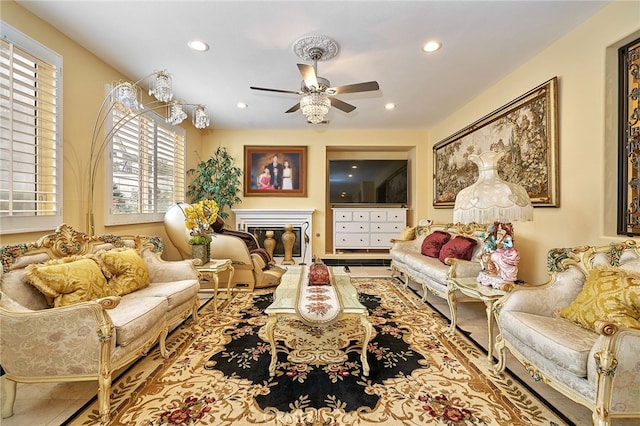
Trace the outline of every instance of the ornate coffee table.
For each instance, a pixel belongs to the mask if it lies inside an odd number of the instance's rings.
[[[311,327],[315,327],[331,324],[346,318],[355,316],[359,318],[364,331],[364,336],[361,353],[361,359],[364,375],[368,376],[370,370],[367,358],[367,348],[374,328],[369,321],[367,308],[359,302],[357,292],[351,283],[350,276],[344,271],[344,267],[331,267],[332,285],[316,286],[309,286],[307,280],[308,271],[306,267],[297,266],[288,268],[274,294],[274,301],[265,311],[269,317],[266,326],[266,331],[271,347],[271,361],[269,367],[270,376],[274,376],[277,359],[277,348],[274,334],[274,330],[279,318],[286,317],[301,321]],[[322,297],[316,297],[322,293]]]

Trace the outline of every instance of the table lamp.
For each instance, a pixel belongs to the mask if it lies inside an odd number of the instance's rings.
[[[526,191],[521,185],[503,180],[497,173],[497,165],[500,158],[504,157],[505,152],[486,151],[478,155],[472,153],[468,158],[477,165],[479,170],[478,180],[468,187],[463,189],[457,194],[454,205],[453,220],[457,223],[470,223],[487,224],[487,228],[484,234],[481,258],[482,270],[478,277],[478,282],[484,285],[500,288],[511,285],[517,280],[518,265],[520,258],[519,253],[513,244],[513,228],[511,222],[516,221],[531,221],[533,217],[533,207]]]

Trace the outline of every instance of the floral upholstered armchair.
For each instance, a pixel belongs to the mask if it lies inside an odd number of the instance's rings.
[[[495,311],[500,332],[496,342],[499,355],[497,370],[503,371],[506,364],[506,348],[517,358],[537,381],[546,383],[568,397],[592,410],[593,424],[599,426],[610,425],[613,418],[640,418],[640,249],[634,240],[598,247],[585,246],[550,250],[548,254],[548,268],[551,278],[545,285],[534,287],[517,287],[497,303]]]

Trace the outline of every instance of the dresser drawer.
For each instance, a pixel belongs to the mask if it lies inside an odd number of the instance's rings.
[[[335,232],[345,233],[368,233],[370,229],[368,222],[337,222],[335,225]]]
[[[391,244],[390,240],[393,238],[397,238],[397,233],[377,233],[375,234],[371,234],[369,244],[370,242],[370,247],[375,248],[390,248]]]
[[[334,214],[334,220],[337,222],[345,222],[345,221],[349,222],[353,221],[353,212],[349,211],[335,211]]]
[[[360,211],[353,211],[352,213],[354,222],[360,221],[367,222],[370,220],[370,213],[365,211],[366,212]]]
[[[364,233],[362,234],[355,234],[346,233],[337,235],[335,243],[336,247],[341,248],[363,248],[369,246],[369,234]]]
[[[385,211],[373,211],[371,212],[370,213],[370,221],[373,222],[383,222],[387,221],[388,217],[388,213]]]
[[[373,223],[373,221],[370,225],[370,232],[373,233],[383,232],[386,233],[396,233],[396,237],[404,227],[404,223],[394,222],[387,222]]]

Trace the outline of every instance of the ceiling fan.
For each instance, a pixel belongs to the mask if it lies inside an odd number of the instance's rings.
[[[340,86],[331,86],[330,81],[317,75],[317,61],[334,58],[338,51],[337,43],[326,36],[309,36],[298,40],[294,43],[293,50],[300,58],[313,61],[313,65],[303,64],[296,64],[302,76],[301,90],[296,91],[290,90],[274,89],[251,86],[250,89],[271,92],[296,94],[302,96],[301,100],[284,113],[292,113],[300,109],[310,123],[317,124],[324,122],[324,117],[332,106],[346,113],[356,110],[355,106],[335,98],[334,95],[380,90],[377,81],[372,81]]]

